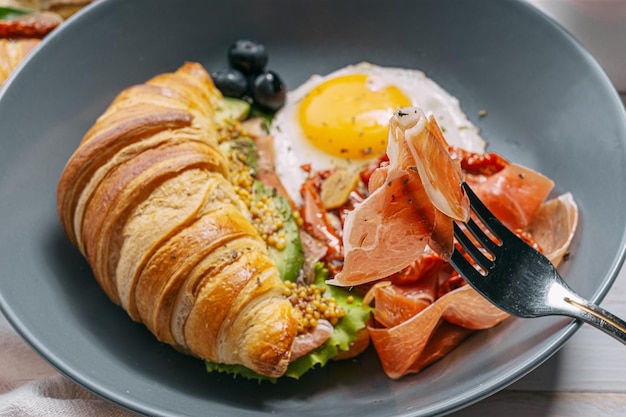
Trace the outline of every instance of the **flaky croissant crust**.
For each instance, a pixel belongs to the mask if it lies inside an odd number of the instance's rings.
[[[38,39],[18,39],[14,40],[4,39],[0,38],[0,86],[7,80],[10,75],[30,52],[34,48],[39,44],[40,40]]]
[[[173,73],[161,74],[143,84],[131,87],[120,93],[87,133],[65,167],[58,184],[57,201],[60,220],[67,235],[87,259],[99,284],[113,302],[123,307],[134,320],[144,323],[158,338],[182,351],[214,362],[243,365],[261,374],[273,377],[281,376],[289,363],[291,348],[297,329],[294,309],[284,297],[277,268],[269,258],[265,244],[251,224],[246,209],[226,179],[227,161],[218,149],[215,107],[222,98],[204,68],[196,63],[187,63]]]

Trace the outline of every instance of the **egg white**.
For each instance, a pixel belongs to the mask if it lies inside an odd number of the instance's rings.
[[[364,62],[342,68],[325,76],[315,75],[298,87],[288,93],[284,107],[275,115],[270,132],[274,139],[276,170],[289,194],[299,204],[301,200],[299,191],[308,174],[300,167],[310,163],[312,170],[319,170],[340,167],[355,171],[360,170],[379,155],[373,155],[369,158],[361,159],[349,159],[331,155],[314,146],[306,138],[298,121],[298,107],[303,98],[318,85],[330,79],[351,74],[367,74],[369,85],[373,91],[390,86],[396,86],[416,106],[422,108],[427,115],[434,114],[449,144],[472,152],[483,153],[486,144],[479,134],[479,130],[470,121],[460,107],[459,101],[421,71],[391,67],[383,67]],[[387,122],[392,114],[380,116]]]

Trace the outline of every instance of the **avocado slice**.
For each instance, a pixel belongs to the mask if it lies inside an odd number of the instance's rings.
[[[241,99],[229,97],[223,97],[223,102],[221,106],[216,109],[216,118],[219,122],[238,121],[243,121],[250,115],[251,105],[248,101]]]
[[[286,235],[287,242],[284,248],[280,249],[273,246],[268,246],[270,256],[278,268],[282,280],[295,281],[301,271],[304,261],[304,253],[300,237],[299,229],[292,212],[289,202],[283,197],[277,194],[274,190],[266,186],[258,180],[254,182],[252,195],[253,197],[253,202],[263,196],[269,197],[274,210],[279,214],[283,224],[283,229]]]
[[[282,230],[286,237],[285,248],[279,248],[268,244],[269,255],[278,268],[282,280],[295,281],[300,274],[305,258],[300,237],[299,228],[295,220],[289,203],[287,199],[277,194],[274,189],[266,186],[259,180],[253,180],[251,192],[252,199],[251,206],[256,208],[256,203],[263,200],[263,204],[269,204],[272,211],[277,214],[282,223]],[[250,137],[240,137],[220,144],[220,151],[226,155],[237,154],[240,161],[244,162],[253,176],[257,173],[258,158],[256,146]]]

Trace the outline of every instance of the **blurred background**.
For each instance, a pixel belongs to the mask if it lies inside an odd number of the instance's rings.
[[[599,62],[623,98],[626,97],[626,0],[526,0],[561,25],[584,45]],[[29,10],[35,12],[36,19],[45,19],[49,27],[56,19],[61,22],[83,7],[95,0],[0,0],[0,7],[12,7]],[[0,28],[0,38],[12,36],[2,36],[2,26]],[[0,26],[3,21],[0,15]]]
[[[615,86],[624,98],[626,93],[626,0],[526,0],[559,23],[588,49],[604,69]]]

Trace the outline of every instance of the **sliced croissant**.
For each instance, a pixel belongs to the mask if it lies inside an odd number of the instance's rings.
[[[30,52],[39,44],[40,40],[38,39],[18,39],[14,40],[4,39],[0,39],[0,86],[7,80],[10,75]]]
[[[111,300],[123,307],[134,320],[144,323],[160,340],[190,354],[218,363],[243,365],[261,374],[273,377],[281,376],[289,363],[293,341],[297,332],[297,318],[293,307],[283,294],[283,286],[276,267],[269,257],[266,245],[250,222],[249,213],[226,178],[227,161],[218,149],[218,130],[214,110],[221,97],[203,67],[194,63],[187,63],[175,72],[156,76],[144,84],[131,87],[121,92],[85,136],[63,171],[58,185],[57,198],[59,215],[66,234],[87,259],[97,280]]]

